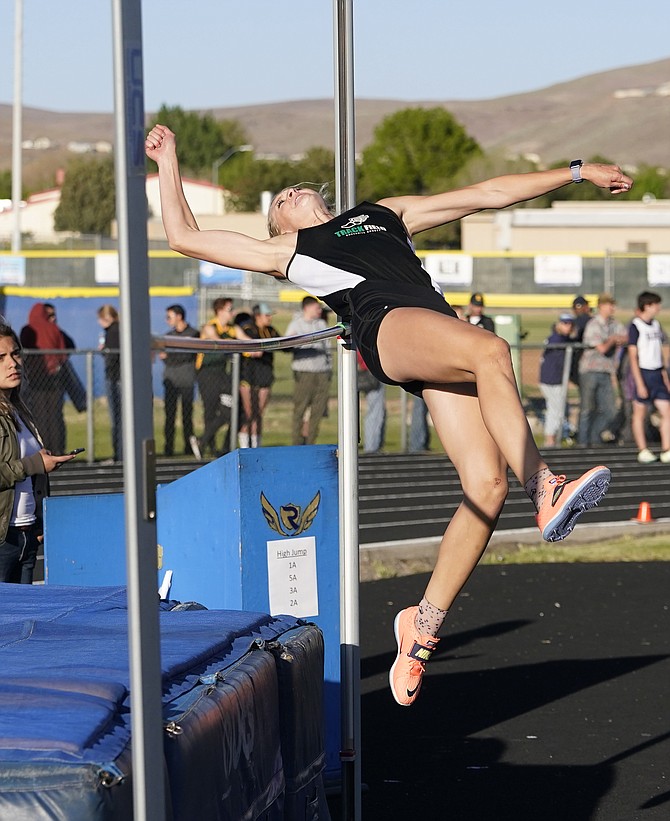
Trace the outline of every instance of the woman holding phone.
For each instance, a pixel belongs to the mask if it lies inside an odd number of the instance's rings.
[[[48,474],[75,457],[71,454],[53,455],[44,448],[30,411],[21,398],[20,391],[23,375],[23,358],[18,336],[0,317],[0,582],[31,584],[39,545],[42,540],[42,500],[48,493]]]

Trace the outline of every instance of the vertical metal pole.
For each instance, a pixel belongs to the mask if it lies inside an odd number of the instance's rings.
[[[22,190],[22,95],[23,11],[23,0],[15,0],[14,58],[13,120],[12,137],[12,199],[13,225],[11,251],[16,252],[21,251],[21,212]]]
[[[127,582],[128,586],[134,821],[165,821],[165,801],[157,576],[157,550],[155,512],[155,480],[151,382],[146,183],[145,178],[141,0],[112,0],[113,7],[117,217],[119,234],[121,365]]]
[[[241,361],[241,356],[238,352],[232,355],[231,378],[231,394],[232,398],[229,434],[230,448],[231,451],[237,449],[238,445],[239,421],[239,394]]]
[[[93,463],[95,458],[94,414],[94,407],[95,397],[94,384],[93,351],[88,351],[85,355],[86,387],[86,407],[87,453],[86,460],[89,464]]]
[[[565,349],[564,364],[562,376],[561,407],[562,408],[560,422],[558,437],[558,445],[561,445],[565,420],[566,419],[565,412],[567,401],[573,354],[573,345],[566,345]]]
[[[613,261],[612,254],[608,249],[605,252],[603,278],[604,279],[603,286],[603,291],[607,293],[613,293],[613,279],[612,275]]]
[[[406,391],[400,388],[400,420],[401,424],[400,433],[400,449],[402,453],[407,453],[409,449],[408,446],[408,400]],[[414,412],[414,402],[419,401],[414,398],[412,406],[412,416]]]
[[[341,345],[339,349],[338,389],[339,395],[338,431],[339,449],[340,566],[341,725],[342,811],[345,821],[356,821],[361,818],[360,704],[359,586],[358,499],[358,397],[356,387],[356,357],[354,351],[346,349]],[[334,0],[335,100],[337,200],[336,205],[339,212],[355,205],[355,162],[353,64],[353,0]]]

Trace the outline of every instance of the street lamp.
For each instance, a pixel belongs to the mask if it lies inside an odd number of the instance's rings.
[[[240,153],[253,151],[253,146],[249,144],[245,144],[238,146],[234,146],[230,148],[221,156],[212,163],[212,181],[214,201],[214,213],[216,214],[218,210],[217,208],[218,200],[216,189],[219,187],[218,173],[221,166],[231,157],[236,153]]]

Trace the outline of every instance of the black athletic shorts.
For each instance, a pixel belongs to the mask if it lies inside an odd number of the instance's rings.
[[[265,361],[260,358],[245,357],[242,361],[242,370],[240,380],[242,384],[257,388],[269,388],[273,385],[274,381],[273,363]]]
[[[366,280],[353,288],[346,296],[350,306],[351,318],[350,326],[353,339],[365,363],[372,374],[380,381],[386,384],[397,385],[412,394],[421,395],[424,383],[419,380],[404,382],[398,382],[389,378],[382,369],[377,347],[377,337],[380,325],[383,319],[390,310],[400,307],[419,307],[435,311],[456,318],[457,315],[441,294],[431,288],[407,283]]]

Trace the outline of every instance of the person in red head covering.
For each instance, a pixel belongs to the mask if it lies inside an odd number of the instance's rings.
[[[24,363],[27,379],[26,393],[39,431],[46,449],[55,454],[65,454],[65,424],[63,414],[64,390],[60,372],[67,358],[65,339],[57,324],[50,319],[49,312],[43,303],[35,303],[29,313],[28,324],[23,327],[20,334],[21,346],[27,351],[32,350],[45,352],[26,355]]]

